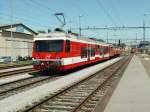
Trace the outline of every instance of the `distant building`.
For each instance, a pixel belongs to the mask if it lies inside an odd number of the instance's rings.
[[[38,34],[37,33],[28,27],[21,23],[16,23],[18,24],[1,25],[0,26],[0,56],[11,56],[13,60],[17,60],[15,59],[19,56],[25,57],[23,56],[31,56],[32,50],[32,44],[34,36]]]

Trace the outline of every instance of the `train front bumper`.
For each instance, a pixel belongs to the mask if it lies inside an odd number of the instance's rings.
[[[32,62],[32,63],[34,67],[34,69],[41,70],[54,70],[54,71],[59,69],[61,66],[61,60],[59,59],[34,59]]]

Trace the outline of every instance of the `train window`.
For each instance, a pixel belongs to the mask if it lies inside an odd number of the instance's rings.
[[[91,48],[91,56],[94,57],[95,55],[95,50],[96,52],[95,48]]]
[[[100,47],[101,46],[97,45],[96,50],[96,52],[98,52]]]
[[[100,47],[99,49],[100,55],[103,55],[104,53],[104,47]]]
[[[105,47],[104,50],[105,55],[108,51],[108,47]]]
[[[66,40],[66,52],[70,52],[70,40]]]
[[[81,58],[86,58],[87,56],[87,52],[88,52],[86,47],[82,47],[81,50]]]
[[[108,51],[108,47],[100,47],[99,52],[100,50],[100,54],[106,54]]]
[[[35,48],[36,52],[62,52],[63,50],[63,45],[64,41],[62,40],[38,40],[36,41],[35,42]]]

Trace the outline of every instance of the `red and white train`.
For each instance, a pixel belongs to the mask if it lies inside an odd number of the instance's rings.
[[[33,48],[32,56],[33,60],[33,65],[34,69],[43,71],[47,70],[48,71],[64,71],[72,69],[76,67],[77,67],[93,63],[108,59],[112,57],[117,56],[121,53],[120,52],[118,49],[114,48],[110,45],[102,42],[91,39],[85,38],[80,38],[77,36],[72,34],[61,32],[51,32],[51,33],[39,36],[35,38],[34,37]]]

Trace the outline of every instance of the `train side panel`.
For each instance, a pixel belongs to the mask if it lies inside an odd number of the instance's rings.
[[[67,39],[61,40],[61,43],[57,38],[57,41],[50,39],[52,40],[39,40],[34,42],[33,47],[32,58],[33,56],[33,63],[34,69],[44,71],[65,71],[77,67],[93,63],[101,61],[106,60],[118,54],[118,51],[116,50],[112,47],[108,45],[102,44],[96,44],[98,43],[92,44],[86,43],[78,41],[74,41],[66,38]]]

